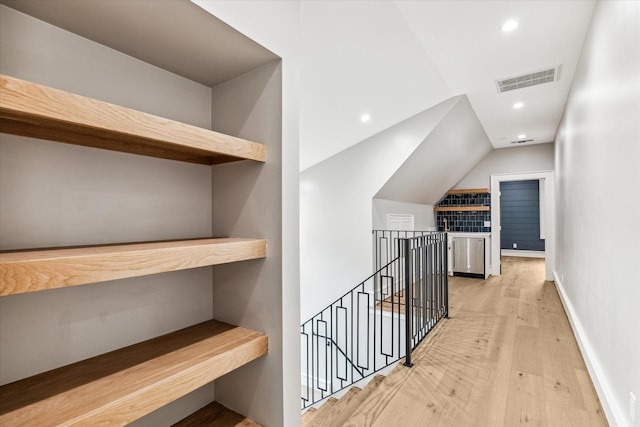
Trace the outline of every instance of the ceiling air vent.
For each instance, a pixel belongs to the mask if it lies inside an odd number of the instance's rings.
[[[523,88],[541,84],[548,83],[558,80],[560,65],[552,68],[527,74],[496,81],[496,85],[499,93]]]
[[[524,139],[520,140],[516,140],[509,142],[512,144],[521,144],[534,141],[532,140],[534,139]]]

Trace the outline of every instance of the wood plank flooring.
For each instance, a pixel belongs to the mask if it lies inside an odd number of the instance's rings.
[[[367,426],[529,426],[608,426],[553,282],[544,282],[544,259],[505,257],[503,261],[503,276],[486,279],[450,278],[450,319],[443,321],[413,354],[414,367],[409,369],[399,364],[354,411],[343,425],[352,427]]]

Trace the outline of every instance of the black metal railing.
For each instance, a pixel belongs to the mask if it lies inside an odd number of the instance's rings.
[[[399,256],[398,249],[398,239],[404,239],[416,237],[434,233],[434,231],[417,231],[395,230],[373,230],[373,248],[374,270],[375,272]]]
[[[402,262],[402,274],[405,284],[411,284],[404,287],[405,311],[405,348],[415,349],[418,345],[436,325],[440,319],[448,317],[448,285],[447,262],[447,236],[445,232],[433,233],[407,239],[399,239],[399,251]],[[411,350],[406,353],[404,366],[412,366]]]
[[[308,407],[395,363],[406,356],[406,365],[411,367],[411,352],[437,323],[442,318],[448,316],[448,297],[446,233],[431,232],[410,238],[397,237],[397,248],[392,252],[398,255],[365,280],[307,321],[301,325],[302,359],[302,409]]]

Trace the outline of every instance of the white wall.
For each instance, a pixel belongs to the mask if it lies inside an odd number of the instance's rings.
[[[250,38],[259,43],[282,58],[281,150],[280,154],[281,192],[281,269],[282,279],[279,290],[282,301],[279,313],[273,313],[281,316],[281,368],[282,382],[276,385],[282,389],[282,400],[279,407],[270,407],[268,417],[278,421],[268,425],[297,426],[300,422],[300,335],[299,331],[300,319],[299,205],[299,67],[299,53],[298,49],[300,8],[299,2],[285,0],[275,1],[198,0],[194,2]],[[270,341],[270,348],[279,343]]]
[[[640,223],[637,219],[640,208],[640,126],[638,120],[640,113],[640,1],[601,1],[596,7],[556,141],[557,247],[556,279],[597,390],[611,425],[632,426],[629,411],[629,391],[640,397],[640,281],[638,271],[640,256]],[[640,417],[640,408],[636,407],[636,417]]]
[[[325,307],[343,293],[356,285],[371,274],[372,264],[371,254],[372,200],[375,194],[456,104],[460,98],[453,98],[398,124],[300,173],[300,200],[301,314],[304,321]]]
[[[489,151],[491,146],[465,96],[458,96],[441,103],[374,136],[308,169],[301,173],[301,317],[306,320],[372,273],[371,255],[372,245],[371,232],[373,225],[372,198],[428,205],[436,201],[475,164]]]
[[[0,249],[75,245],[210,236],[212,218],[211,167],[203,166],[0,134]],[[212,314],[211,268],[196,269],[0,298],[0,384],[12,381],[210,319]],[[154,67],[0,5],[0,72],[201,126],[209,127],[211,118],[210,89]],[[167,425],[213,399],[213,386],[209,385],[141,420],[137,425]]]
[[[387,229],[387,214],[401,214],[414,215],[414,220],[415,230],[419,231],[423,231],[427,230],[431,227],[435,227],[435,221],[433,205],[427,205],[394,201],[381,199],[373,199],[372,204],[373,217],[372,222],[372,226],[374,230],[383,230]]]
[[[536,144],[528,146],[523,146],[495,149],[490,152],[461,180],[453,188],[490,188],[490,174],[496,174],[519,173],[528,172],[554,170],[554,143],[546,143],[544,144]]]

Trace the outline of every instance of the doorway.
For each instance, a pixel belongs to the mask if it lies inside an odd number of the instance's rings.
[[[491,267],[492,275],[499,276],[501,271],[501,231],[500,186],[502,182],[536,180],[540,181],[540,217],[542,236],[545,240],[545,281],[553,280],[555,239],[555,210],[554,187],[554,171],[549,171],[514,174],[499,174],[491,175]]]
[[[521,257],[532,257],[545,258],[545,241],[543,227],[544,223],[541,219],[540,186],[544,184],[539,180],[528,180],[524,181],[506,181],[500,183],[501,237],[501,255]]]

